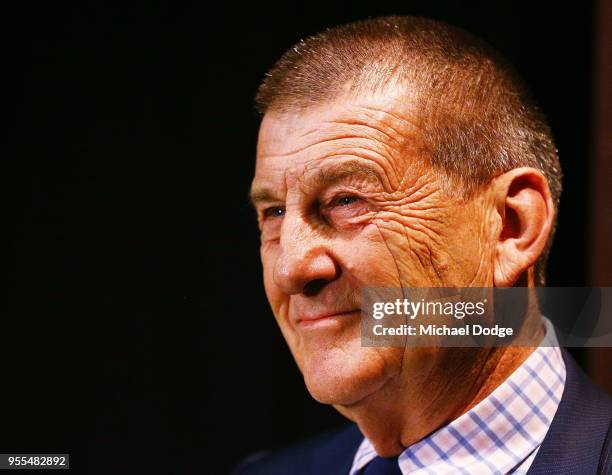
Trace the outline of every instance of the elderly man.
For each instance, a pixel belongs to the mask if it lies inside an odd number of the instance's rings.
[[[363,346],[360,338],[361,288],[484,287],[542,286],[561,187],[561,170],[547,122],[509,66],[491,49],[471,35],[441,22],[411,17],[387,17],[336,27],[298,43],[279,60],[258,90],[257,105],[263,114],[251,198],[258,214],[265,288],[273,313],[314,399],[331,405],[353,422],[347,428],[271,454],[250,458],[235,473],[258,474],[557,473],[606,473],[609,469],[611,402],[588,382],[566,352],[554,345],[554,330],[541,323],[528,345],[478,348],[408,348]]]

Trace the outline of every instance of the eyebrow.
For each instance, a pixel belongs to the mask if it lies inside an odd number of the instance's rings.
[[[263,203],[282,201],[278,198],[276,193],[272,189],[265,187],[261,188],[253,188],[250,190],[248,198],[251,205],[254,209],[258,204]]]
[[[326,167],[319,170],[310,178],[305,181],[307,185],[321,188],[333,185],[347,178],[359,178],[373,184],[380,184],[381,181],[377,172],[371,168],[356,161],[348,161]]]
[[[323,188],[331,186],[348,178],[360,178],[372,184],[381,184],[381,180],[378,174],[375,170],[356,161],[349,161],[331,165],[321,169],[318,169],[314,172],[305,171],[302,183],[303,187]],[[252,206],[256,208],[257,204],[283,201],[273,189],[266,187],[255,187],[250,190],[249,197]]]

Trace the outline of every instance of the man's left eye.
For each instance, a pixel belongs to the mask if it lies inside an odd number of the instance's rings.
[[[340,206],[347,206],[359,201],[359,198],[354,196],[344,196],[337,199],[337,204]]]
[[[351,219],[360,217],[368,211],[367,200],[355,195],[339,195],[339,196],[332,198],[328,203],[321,211],[326,220],[331,223],[340,224],[347,222]]]

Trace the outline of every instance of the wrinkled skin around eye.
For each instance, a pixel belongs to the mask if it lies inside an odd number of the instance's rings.
[[[436,349],[368,348],[361,345],[358,313],[347,315],[322,330],[305,329],[298,319],[304,314],[359,309],[359,290],[364,287],[491,286],[494,251],[490,236],[499,226],[486,191],[469,200],[453,197],[444,189],[441,174],[430,168],[418,145],[419,125],[414,123],[409,108],[392,95],[344,100],[305,113],[285,114],[267,113],[260,130],[254,187],[265,187],[277,194],[270,206],[284,209],[277,215],[259,216],[262,233],[261,252],[266,293],[280,328],[312,394],[319,401],[330,404],[365,428],[373,408],[389,407],[387,430],[412,424],[415,429],[409,437],[401,433],[376,449],[390,453],[422,432],[437,426],[462,409],[456,402],[468,399],[484,372],[488,349]],[[357,162],[359,166],[373,171],[372,175],[356,173],[332,185],[315,177],[329,177],[328,167],[346,161]],[[353,198],[326,204],[327,197]],[[318,284],[316,293],[309,290],[312,281]],[[383,435],[371,433],[370,437],[379,440]]]

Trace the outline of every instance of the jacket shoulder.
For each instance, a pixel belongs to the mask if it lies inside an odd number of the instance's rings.
[[[612,421],[612,401],[609,396],[597,388],[577,365],[564,348],[562,351],[567,370],[566,385],[556,414],[531,468],[528,472],[530,475],[556,473],[578,473],[591,474],[602,473],[602,467],[609,463],[610,439],[609,433]]]
[[[232,475],[274,475],[278,474],[305,475],[324,473],[331,475],[335,473],[348,473],[352,464],[353,458],[363,437],[355,424],[348,424],[338,429],[313,437],[276,451],[258,452],[248,457],[233,470]]]

